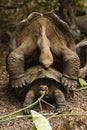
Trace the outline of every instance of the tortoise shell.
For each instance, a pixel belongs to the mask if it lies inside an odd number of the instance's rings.
[[[67,41],[67,47],[68,47],[73,50],[75,50],[75,44],[72,32],[70,28],[66,22],[65,22],[61,19],[60,18],[60,17],[53,12],[48,12],[43,14],[38,12],[32,12],[27,18],[23,20],[16,24],[16,32],[21,32],[22,30],[22,29],[26,28],[30,23],[31,25],[31,22],[41,17],[45,17],[51,20],[56,26],[56,27],[60,29],[60,30],[64,35]]]
[[[26,70],[25,75],[27,79],[28,84],[30,84],[34,81],[41,78],[49,78],[53,79],[59,83],[61,83],[62,74],[57,70],[53,68],[49,67],[51,68],[46,69],[39,65],[31,67],[30,68]]]

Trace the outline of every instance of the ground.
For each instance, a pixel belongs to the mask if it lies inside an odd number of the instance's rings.
[[[53,118],[50,118],[49,121],[52,127],[52,130],[87,130],[87,89],[83,90],[81,90],[76,92],[74,98],[72,99],[67,100],[67,110],[63,113],[66,114],[67,114],[67,116],[61,116]],[[20,102],[15,96],[15,98],[11,95],[7,93],[7,91],[6,87],[8,83],[9,79],[9,76],[6,70],[6,58],[8,51],[8,44],[2,43],[4,44],[0,44],[0,115],[4,115],[19,109],[22,108],[22,102]],[[0,123],[0,130],[32,130],[32,126],[34,125],[32,119],[28,119],[22,118],[24,119],[20,119],[4,122],[5,123]],[[52,107],[50,107],[46,104],[44,104],[43,109],[47,114],[52,113]],[[37,110],[38,109],[40,111],[39,107],[33,110]],[[68,115],[69,114],[73,114],[73,116]],[[22,112],[18,114],[23,114]]]

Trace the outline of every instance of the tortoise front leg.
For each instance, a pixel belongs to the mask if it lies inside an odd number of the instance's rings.
[[[54,97],[56,104],[56,109],[57,107],[56,111],[59,113],[61,113],[66,110],[66,101],[64,95],[62,91],[58,89],[57,88],[54,92]]]
[[[74,91],[75,90],[77,86],[77,82],[78,74],[80,66],[80,62],[79,58],[76,53],[71,50],[67,48],[65,48],[65,50],[64,48],[62,52],[63,60],[63,69],[64,67],[63,74],[62,81],[61,81],[64,86],[68,87],[67,90],[72,91]]]
[[[32,90],[29,90],[26,95],[24,100],[23,107],[26,107],[30,105],[34,102],[35,96],[35,92],[32,88]],[[29,108],[25,110],[24,109],[24,114],[29,114],[30,112],[30,108]]]
[[[53,44],[56,46],[52,46],[52,50],[55,55],[61,58],[60,61],[61,59],[60,63],[63,64],[63,75],[61,81],[62,84],[65,88],[67,92],[72,91],[74,91],[76,89],[77,85],[77,79],[80,66],[80,62],[79,58],[76,53],[71,50],[65,46],[63,48],[62,44],[60,47],[60,44],[56,45],[58,44]]]
[[[26,86],[27,82],[27,80],[24,69],[24,64],[25,60],[24,62],[26,56],[28,56],[33,53],[36,48],[36,47],[32,41],[31,39],[26,39],[26,42],[22,43],[21,46],[11,52],[8,57],[7,62],[7,66],[9,67],[7,67],[9,75],[10,75],[10,83],[12,86],[13,87],[21,87]]]
[[[8,71],[10,78],[10,83],[12,86],[13,87],[19,87],[20,86],[21,88],[23,84],[25,86],[27,82],[26,78],[25,80],[24,71],[24,54],[22,53],[20,53],[20,49],[19,48],[15,50],[16,51],[11,52],[9,56],[8,57],[7,66],[8,64]]]

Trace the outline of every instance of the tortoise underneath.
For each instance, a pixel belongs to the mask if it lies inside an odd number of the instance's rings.
[[[37,65],[39,66],[35,66],[31,67],[25,71],[25,73],[28,84],[26,87],[18,88],[20,87],[16,88],[14,88],[10,87],[14,90],[11,91],[16,94],[16,98],[18,96],[20,98],[24,100],[23,105],[23,107],[25,107],[33,103],[40,95],[40,91],[45,91],[46,95],[45,93],[44,100],[51,101],[53,101],[56,105],[56,111],[59,113],[63,112],[66,108],[66,103],[65,94],[67,94],[65,89],[64,88],[61,84],[62,74],[58,71],[55,69],[51,67],[47,69],[43,68],[44,67]],[[26,114],[30,113],[30,109],[28,109],[23,112]]]
[[[58,84],[55,80],[48,78],[41,78],[43,79],[39,79],[34,82],[33,83],[31,87],[27,92],[24,100],[23,107],[25,107],[32,104],[34,102],[40,97],[40,91],[44,91],[45,93],[45,95],[43,99],[48,102],[50,101],[55,103],[56,105],[56,109],[55,111],[59,113],[61,113],[66,110],[66,101],[63,93],[60,89],[60,85],[59,87]],[[32,106],[30,109],[28,109],[27,108],[24,112],[25,114],[29,114],[30,112],[30,110],[31,108],[32,110]]]

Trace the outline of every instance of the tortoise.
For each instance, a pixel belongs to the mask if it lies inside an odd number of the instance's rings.
[[[80,59],[80,67],[78,77],[86,79],[87,77],[87,39],[85,39],[81,41],[76,45],[76,50],[78,55]]]
[[[53,12],[49,12],[44,14],[36,12],[32,12],[28,17],[17,24],[16,27],[15,31],[12,34],[9,46],[9,53],[7,57],[7,70],[9,74],[10,81],[9,82],[11,83],[12,87],[21,87],[26,86],[27,82],[25,72],[29,67],[37,65],[42,65],[46,68],[48,69],[51,66],[55,68],[62,73],[62,79],[61,81],[62,85],[66,87],[66,89],[69,88],[76,88],[77,86],[77,78],[80,65],[80,63],[78,55],[76,53],[74,38],[73,37],[70,29],[69,26],[54,13]]]
[[[80,29],[82,36],[83,37],[87,37],[87,15],[82,15],[84,16],[80,16],[76,18],[76,24],[79,29]]]
[[[18,95],[18,99],[19,97],[22,98],[24,100],[23,107],[25,107],[32,104],[33,102],[37,100],[40,95],[40,91],[45,91],[45,92],[44,100],[48,101],[52,101],[55,102],[56,106],[56,111],[59,113],[61,113],[66,110],[66,100],[65,98],[66,92],[62,86],[61,84],[62,74],[58,71],[55,69],[51,67],[48,68],[48,70],[44,68],[42,67],[44,66],[38,65],[37,66],[29,67],[31,68],[27,69],[25,73],[26,73],[26,77],[28,85],[26,87],[18,88],[14,88],[15,91],[14,91],[16,94],[16,98]],[[30,109],[33,109],[31,108],[29,109],[24,110],[24,114],[28,114],[30,113]]]

